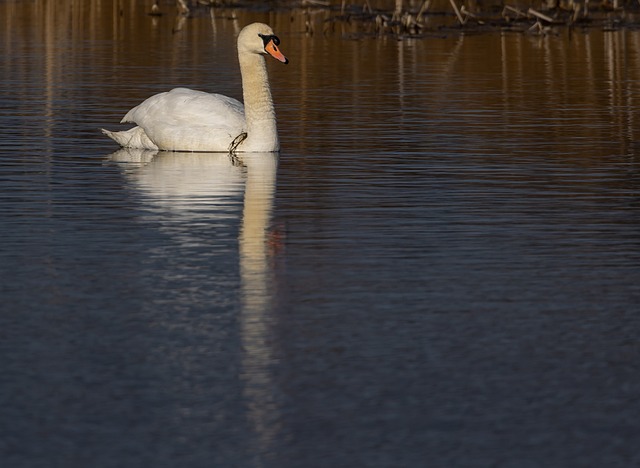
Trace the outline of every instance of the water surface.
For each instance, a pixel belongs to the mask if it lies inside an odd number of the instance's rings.
[[[1,356],[0,456],[3,466],[208,466],[501,466],[633,466],[640,463],[638,445],[640,241],[637,97],[640,90],[640,32],[572,31],[538,38],[520,34],[460,35],[399,40],[390,37],[353,39],[348,25],[325,34],[305,35],[305,17],[297,12],[200,11],[182,24],[170,13],[156,19],[146,15],[151,2],[0,2],[2,24],[0,98]],[[125,111],[153,93],[181,85],[241,97],[234,42],[242,25],[258,20],[272,24],[291,63],[268,62],[282,145],[280,156],[132,152],[119,150],[98,128],[118,129]],[[310,17],[320,31],[327,12]]]

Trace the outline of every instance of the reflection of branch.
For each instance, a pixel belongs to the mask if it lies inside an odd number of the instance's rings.
[[[463,42],[464,35],[460,35],[458,40],[452,52],[451,53],[450,57],[447,61],[445,68],[445,72],[443,77],[445,82],[448,83],[454,82],[452,81],[450,76],[454,67],[457,62]]]
[[[459,57],[464,40],[465,35],[459,35],[456,43],[445,65],[441,74],[439,74],[440,79],[440,84],[435,87],[442,89],[446,88],[456,81],[451,76]],[[442,105],[441,101],[444,100],[447,94],[443,92],[438,94],[436,107],[441,109]]]
[[[175,19],[174,26],[172,29],[172,33],[176,33],[180,32],[183,28],[185,23],[186,17],[187,16],[181,15],[177,15]]]

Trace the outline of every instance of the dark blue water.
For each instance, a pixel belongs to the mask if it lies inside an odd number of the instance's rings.
[[[640,370],[640,187],[634,99],[640,82],[628,61],[617,65],[616,56],[635,57],[636,31],[613,37],[598,32],[576,38],[474,37],[401,42],[382,39],[358,41],[303,35],[304,27],[285,15],[266,17],[240,11],[238,23],[267,19],[276,24],[291,68],[269,64],[283,149],[279,156],[121,152],[98,132],[100,127],[114,128],[127,109],[164,84],[209,88],[236,96],[240,88],[233,58],[233,20],[217,18],[214,44],[201,45],[213,35],[207,15],[190,19],[181,34],[162,36],[173,24],[163,19],[154,30],[145,14],[112,38],[110,15],[77,37],[23,39],[18,33],[5,36],[0,85],[0,462],[6,467],[322,467],[326,466],[543,467],[626,467],[638,465]],[[139,37],[157,38],[150,63],[139,64],[143,51],[126,45]],[[590,59],[562,67],[563,59],[574,49],[590,48]],[[488,46],[504,56],[497,64],[482,57]],[[220,60],[228,66],[209,69]]]

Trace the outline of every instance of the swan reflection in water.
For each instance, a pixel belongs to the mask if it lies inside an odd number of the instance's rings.
[[[273,360],[269,337],[269,328],[266,316],[273,301],[273,286],[269,239],[269,233],[275,188],[278,153],[244,153],[235,157],[222,153],[192,153],[162,152],[124,148],[110,155],[111,161],[120,162],[127,179],[142,197],[145,207],[163,230],[167,230],[173,241],[181,247],[206,243],[202,234],[189,235],[190,231],[202,231],[199,227],[202,223],[215,224],[216,220],[237,216],[243,189],[242,216],[239,235],[239,265],[242,296],[239,332],[243,348],[242,371],[245,404],[248,410],[248,418],[256,434],[259,450],[267,450],[278,429],[274,421],[278,419],[274,411],[272,379],[268,369]],[[178,217],[177,227],[174,219],[167,227],[162,218]],[[210,249],[216,249],[215,243],[211,242]],[[193,282],[202,281],[198,276]]]

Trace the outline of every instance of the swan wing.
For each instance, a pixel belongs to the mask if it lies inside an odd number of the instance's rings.
[[[230,97],[182,88],[176,88],[170,91],[154,95],[129,111],[121,121],[135,123],[143,129],[145,134],[159,149],[177,151],[228,151],[230,144],[237,136],[246,131],[243,103]]]

